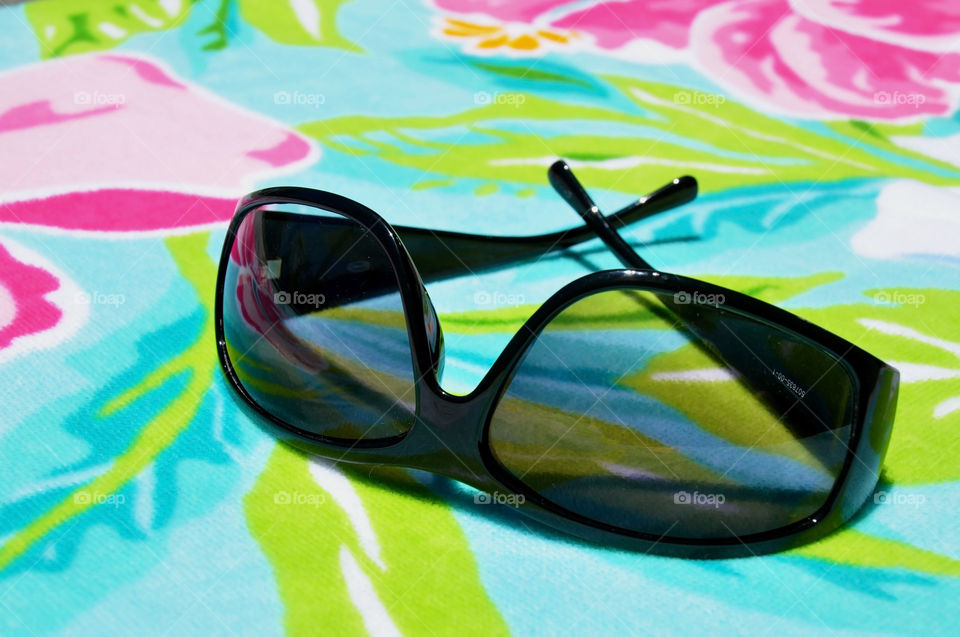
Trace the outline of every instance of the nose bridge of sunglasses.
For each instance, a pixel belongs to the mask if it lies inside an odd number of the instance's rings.
[[[483,417],[489,403],[490,393],[470,401],[451,400],[447,397],[427,392],[420,397],[417,422],[408,435],[400,444],[413,451],[410,455],[421,468],[448,476],[482,489],[490,487],[496,488],[496,483],[491,480],[478,453],[478,425],[483,422]]]

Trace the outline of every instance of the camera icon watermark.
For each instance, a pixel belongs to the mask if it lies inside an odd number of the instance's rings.
[[[78,305],[105,305],[117,308],[125,303],[125,295],[121,293],[105,293],[96,291],[90,292],[81,291],[76,293],[73,301]]]
[[[722,95],[699,91],[690,91],[684,90],[674,93],[673,98],[673,103],[681,105],[708,106],[718,107],[726,102],[726,98]]]
[[[317,309],[325,304],[325,295],[318,293],[305,293],[298,291],[279,291],[274,294],[274,301],[275,305],[283,305],[312,306]]]
[[[673,498],[674,504],[679,505],[691,505],[705,507],[711,506],[717,509],[724,504],[726,500],[725,494],[719,493],[701,493],[697,491],[690,492],[682,490],[674,493]]]
[[[896,90],[892,92],[884,91],[879,91],[874,93],[874,100],[875,104],[883,106],[911,106],[918,109],[926,100],[926,96],[921,93]]]
[[[479,290],[474,293],[473,300],[474,304],[478,306],[497,306],[516,307],[525,303],[525,296],[521,294],[506,293],[498,291]]]
[[[289,505],[310,506],[317,508],[325,503],[326,498],[323,494],[317,493],[302,493],[296,490],[292,492],[282,490],[275,492],[273,500],[276,505]]]
[[[73,498],[74,503],[80,505],[108,505],[117,508],[125,503],[125,496],[122,494],[108,493],[86,490],[81,490],[74,493]]]
[[[274,93],[273,98],[274,103],[278,105],[308,106],[319,109],[325,102],[325,95],[320,93],[312,93],[308,92],[280,90]]]
[[[474,495],[474,503],[479,505],[496,504],[502,504],[507,506],[518,507],[524,504],[526,497],[522,494],[503,493],[496,491],[492,493],[478,492]]]
[[[474,103],[478,105],[483,106],[494,104],[501,105],[508,105],[516,107],[523,105],[526,101],[526,97],[523,93],[505,92],[495,92],[479,91],[474,94]]]
[[[926,496],[922,494],[907,494],[896,492],[893,493],[883,490],[874,493],[874,503],[878,505],[885,505],[908,506],[917,509],[927,501]]]
[[[679,291],[674,294],[674,303],[678,305],[707,305],[716,307],[725,304],[725,295],[718,293],[704,293],[696,291],[692,292],[684,291]]]
[[[73,100],[75,104],[101,107],[106,106],[110,106],[114,108],[119,108],[126,103],[126,95],[122,93],[112,93],[96,91],[78,91],[74,93]]]
[[[912,306],[916,308],[925,303],[926,299],[925,295],[921,293],[906,293],[896,290],[880,291],[874,294],[873,299],[874,303],[880,305]]]

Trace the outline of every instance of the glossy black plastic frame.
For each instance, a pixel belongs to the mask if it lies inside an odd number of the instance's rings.
[[[527,237],[495,237],[388,225],[377,213],[354,201],[332,193],[300,187],[272,187],[252,193],[241,199],[226,234],[217,277],[215,323],[218,357],[227,379],[247,409],[309,442],[311,452],[345,462],[395,465],[425,470],[459,480],[482,491],[524,495],[519,511],[556,529],[598,544],[665,555],[698,558],[724,558],[781,551],[816,539],[844,524],[858,511],[875,488],[893,424],[899,377],[898,371],[844,339],[779,308],[746,295],[702,281],[651,269],[613,229],[689,201],[696,195],[696,181],[686,176],[615,214],[604,216],[560,161],[551,170],[551,182],[588,223],[572,230]],[[520,482],[494,458],[488,442],[489,421],[517,365],[544,327],[568,306],[598,291],[633,288],[674,293],[722,295],[722,308],[772,324],[830,353],[844,366],[854,382],[854,410],[850,443],[840,474],[824,505],[812,515],[785,527],[751,535],[707,540],[657,536],[635,532],[583,517],[549,501]],[[253,210],[271,204],[304,205],[335,212],[361,225],[379,242],[397,274],[411,348],[416,394],[416,419],[408,433],[389,439],[345,441],[316,435],[279,420],[253,400],[239,380],[227,353],[223,322],[224,283],[231,245],[242,220]],[[450,395],[440,385],[441,351],[430,347],[426,324],[437,319],[419,273],[431,280],[536,257],[548,251],[599,237],[633,268],[600,271],[578,278],[555,293],[527,320],[470,395]]]

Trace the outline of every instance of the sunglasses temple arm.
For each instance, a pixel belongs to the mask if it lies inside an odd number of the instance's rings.
[[[567,230],[531,236],[494,236],[400,226],[393,226],[418,269],[423,281],[430,282],[506,266],[521,261],[542,258],[549,253],[562,250],[598,238],[596,222],[586,218],[587,223]],[[682,176],[610,215],[602,215],[603,220],[612,231],[675,208],[696,198],[698,187],[694,177]],[[637,264],[629,267],[650,267]],[[639,257],[633,252],[632,260]]]
[[[646,196],[642,197],[613,213],[605,216],[611,226],[619,229],[631,224],[651,217],[662,212],[671,210],[694,200],[698,193],[698,182],[691,176],[681,176]]]
[[[584,220],[589,228],[616,254],[625,267],[640,269],[653,269],[614,229],[573,173],[569,165],[564,160],[558,160],[549,168],[548,175],[550,183],[561,196]]]

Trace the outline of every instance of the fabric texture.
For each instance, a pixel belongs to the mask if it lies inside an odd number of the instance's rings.
[[[503,634],[953,634],[960,597],[960,115],[960,12],[954,2],[846,0],[520,0],[197,0],[37,0],[0,6],[0,525],[0,635],[158,634],[492,635]],[[547,184],[546,166],[564,156],[604,209],[611,211],[685,173],[701,183],[697,201],[624,230],[648,261],[662,270],[697,277],[774,302],[840,335],[900,369],[902,384],[894,432],[878,491],[851,525],[816,543],[777,555],[702,563],[613,550],[564,538],[452,481],[405,470],[349,466],[314,457],[254,422],[240,409],[217,365],[212,321],[217,257],[238,196],[264,185],[306,185],[354,198],[395,223],[491,234],[533,234],[572,226],[579,221]],[[428,285],[446,340],[445,387],[461,394],[473,388],[513,334],[542,301],[572,279],[619,263],[597,241],[530,263]]]

